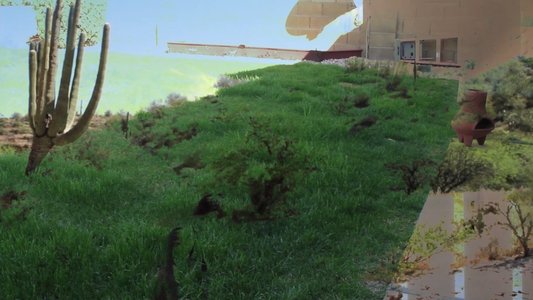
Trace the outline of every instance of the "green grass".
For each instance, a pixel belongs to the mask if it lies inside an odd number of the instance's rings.
[[[149,133],[153,139],[142,149],[123,138],[116,124],[110,129],[87,134],[75,143],[55,150],[45,161],[37,174],[27,179],[23,174],[27,154],[3,153],[0,157],[0,195],[10,190],[28,193],[11,207],[0,211],[0,294],[2,299],[23,298],[95,299],[144,299],[152,297],[157,270],[164,260],[166,234],[175,226],[181,226],[181,243],[175,251],[175,273],[183,298],[198,299],[205,290],[212,299],[382,299],[384,291],[371,291],[364,283],[371,280],[389,283],[391,272],[380,272],[385,264],[391,269],[407,241],[427,195],[427,187],[408,196],[390,188],[401,184],[400,177],[383,166],[387,163],[409,163],[417,158],[441,161],[453,134],[449,124],[456,110],[456,81],[419,79],[415,93],[408,77],[401,83],[409,88],[410,99],[397,98],[385,91],[386,82],[371,70],[355,73],[347,72],[340,67],[302,63],[291,66],[277,66],[235,75],[259,78],[234,87],[220,90],[216,96],[166,109],[159,114],[139,113],[131,123],[133,138]],[[271,221],[234,223],[229,216],[218,220],[212,215],[200,218],[192,216],[195,205],[206,192],[225,192],[220,204],[227,212],[250,205],[245,185],[230,186],[216,176],[213,165],[231,151],[245,145],[250,116],[268,124],[273,132],[291,140],[298,151],[306,156],[314,171],[298,178],[296,186],[288,195],[286,205],[297,213],[291,217],[280,213]],[[154,147],[172,136],[172,128],[184,129],[197,127],[197,136],[170,147]],[[351,107],[339,112],[334,106],[362,92],[370,97],[369,106],[361,109]],[[185,169],[179,177],[171,169],[196,152],[206,167],[198,170]],[[377,123],[353,135],[348,132],[353,124],[370,115],[377,117]],[[201,281],[200,257],[207,262],[206,280]],[[187,264],[188,252],[194,244],[196,259]],[[140,118],[151,124],[149,130],[141,131]]]

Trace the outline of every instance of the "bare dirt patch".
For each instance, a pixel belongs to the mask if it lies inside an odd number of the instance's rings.
[[[28,122],[25,118],[16,119],[10,118],[0,119],[0,148],[4,147],[13,148],[17,151],[22,151],[31,148],[32,132]],[[110,117],[98,116],[94,116],[90,124],[89,129],[100,129],[106,126],[106,123],[109,121]]]
[[[3,209],[9,209],[14,201],[16,201],[22,199],[26,193],[27,192],[21,191],[23,192],[16,192],[11,190],[3,194],[0,198],[0,207]]]
[[[358,123],[354,124],[349,131],[350,133],[354,135],[358,133],[362,130],[369,127],[374,125],[377,121],[377,118],[373,116],[368,116],[370,117],[367,117]]]

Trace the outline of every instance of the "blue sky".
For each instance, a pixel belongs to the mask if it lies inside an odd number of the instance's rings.
[[[182,42],[258,46],[309,50],[314,49],[323,50],[328,49],[338,36],[353,29],[353,12],[340,17],[326,28],[315,40],[309,41],[303,36],[290,36],[285,29],[285,21],[297,0],[235,0],[231,1],[209,0],[160,0],[144,1],[134,0],[130,1],[108,0],[106,19],[112,27],[111,51],[138,54],[162,54],[166,48],[166,41]],[[35,32],[35,23],[32,9],[25,7],[0,7],[0,47],[15,48],[23,48],[28,37]],[[159,46],[155,46],[155,29],[157,25],[159,34]],[[362,0],[355,0],[356,5],[360,7]]]

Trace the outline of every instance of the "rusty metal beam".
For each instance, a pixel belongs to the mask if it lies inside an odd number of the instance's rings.
[[[328,59],[341,59],[355,56],[360,58],[363,51],[359,49],[336,51],[300,50],[275,48],[257,47],[250,47],[243,45],[234,46],[230,45],[202,44],[182,43],[168,42],[168,53],[196,54],[201,55],[228,56],[243,57],[265,58],[291,60],[302,60],[315,61],[319,62]]]

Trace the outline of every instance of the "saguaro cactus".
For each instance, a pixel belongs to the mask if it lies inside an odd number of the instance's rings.
[[[81,0],[77,0],[70,8],[65,54],[59,90],[56,98],[55,86],[57,66],[58,44],[61,20],[62,0],[58,0],[52,17],[51,9],[46,10],[46,27],[44,40],[30,42],[29,61],[29,120],[33,135],[32,145],[26,170],[27,175],[33,172],[55,145],[64,145],[72,142],[79,138],[87,129],[100,99],[104,78],[108,51],[110,24],[104,24],[98,73],[90,101],[84,113],[74,126],[84,46],[85,36],[82,32],[79,37],[74,73],[72,75],[74,59],[76,32],[80,16]]]

